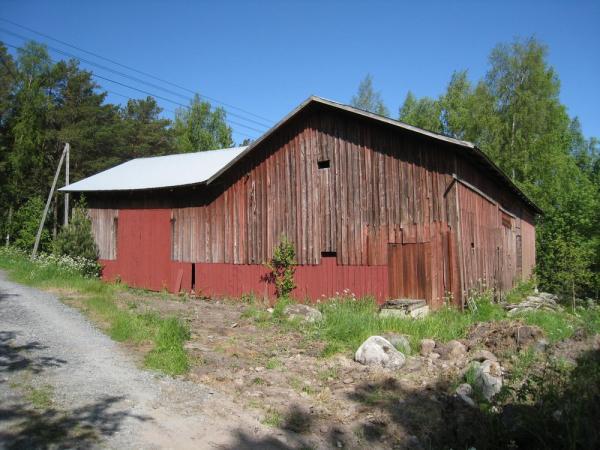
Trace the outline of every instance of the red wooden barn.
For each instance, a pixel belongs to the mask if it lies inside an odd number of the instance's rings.
[[[474,145],[318,97],[310,97],[250,146],[195,153],[136,159],[80,181],[61,190],[85,194],[106,280],[118,278],[130,285],[154,290],[191,291],[209,296],[239,296],[245,293],[273,295],[273,287],[265,282],[265,264],[283,234],[295,244],[297,262],[295,298],[312,300],[347,290],[359,296],[373,295],[380,301],[390,298],[424,298],[435,309],[450,297],[460,305],[471,290],[489,286],[501,292],[511,288],[517,280],[530,277],[535,263],[535,235],[534,216],[540,211],[507,176]]]

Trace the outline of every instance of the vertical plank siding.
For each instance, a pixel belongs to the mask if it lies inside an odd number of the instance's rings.
[[[296,247],[299,265],[320,264],[322,252],[336,252],[338,265],[387,265],[387,244],[401,240],[402,228],[416,224],[446,222],[445,202],[440,193],[451,180],[451,174],[439,159],[443,151],[412,137],[380,130],[373,132],[370,127],[357,121],[325,115],[317,115],[293,124],[265,146],[247,166],[239,178],[207,205],[173,209],[176,241],[174,259],[180,261],[215,263],[260,264],[267,260],[282,233],[290,238]],[[201,240],[203,235],[212,243],[212,248],[194,247],[193,242]],[[318,161],[329,160],[329,168],[319,169]],[[429,151],[434,155],[421,156]]]
[[[88,213],[92,226],[92,233],[97,244],[99,252],[99,258],[105,260],[115,260],[117,256],[118,210],[119,209],[88,209]]]
[[[535,260],[535,231],[532,214],[521,200],[468,158],[463,150],[449,144],[342,112],[325,109],[303,113],[293,118],[220,177],[218,184],[198,188],[194,193],[195,202],[190,206],[174,207],[166,201],[164,206],[169,212],[169,253],[173,262],[196,263],[196,283],[212,293],[242,292],[244,288],[265,289],[257,277],[283,234],[293,242],[297,253],[299,296],[319,297],[318,292],[330,294],[350,286],[362,292],[369,289],[380,300],[403,291],[397,283],[405,275],[396,273],[402,265],[388,254],[390,248],[405,248],[416,253],[426,248],[426,254],[407,256],[420,263],[418,277],[424,277],[427,289],[418,290],[434,308],[442,305],[445,298],[452,296],[459,305],[465,292],[486,286],[507,290],[518,278],[530,276]],[[113,253],[107,239],[107,218],[115,211],[97,209],[90,213],[98,224],[95,234],[108,260]],[[487,194],[492,200],[455,181],[457,177]],[[507,227],[501,222],[502,209],[510,214],[511,226]],[[329,168],[319,168],[319,162],[329,162]]]

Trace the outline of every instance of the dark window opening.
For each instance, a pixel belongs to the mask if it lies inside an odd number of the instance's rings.
[[[475,247],[475,246],[474,242],[471,242],[471,248],[474,249]]]
[[[322,161],[318,161],[318,167],[319,169],[323,169],[330,168],[330,160],[320,160]]]
[[[191,290],[194,291],[195,291],[196,280],[195,277],[195,263],[192,263],[191,266]]]
[[[322,253],[321,251],[321,256],[324,257],[336,257],[337,255],[338,254],[334,251],[323,251]]]

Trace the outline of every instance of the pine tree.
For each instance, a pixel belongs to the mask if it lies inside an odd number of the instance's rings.
[[[85,207],[80,204],[73,209],[70,223],[61,229],[53,243],[53,252],[59,255],[65,255],[77,258],[84,258],[91,261],[96,261],[98,258],[98,249],[93,236],[91,222],[87,214]]]

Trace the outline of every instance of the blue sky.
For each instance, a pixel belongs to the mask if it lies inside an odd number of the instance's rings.
[[[2,0],[0,16],[52,36],[272,120],[278,120],[309,95],[313,94],[348,103],[364,75],[370,72],[394,118],[408,90],[419,96],[436,96],[443,92],[453,70],[467,69],[472,80],[479,79],[486,71],[489,52],[497,43],[510,41],[515,37],[535,36],[549,46],[549,61],[556,68],[562,83],[561,99],[567,106],[571,116],[579,116],[586,136],[600,136],[600,2],[572,1],[425,2],[339,1],[258,2],[110,1],[52,1]],[[95,68],[98,74],[186,103],[184,99]],[[104,88],[133,97],[144,96],[138,92],[100,80]],[[234,125],[238,143],[247,135],[257,137],[260,132]],[[0,40],[20,45],[21,39],[0,32]],[[37,36],[0,21],[0,26],[31,37]],[[243,119],[230,116],[231,120],[259,129],[265,128]],[[160,100],[164,108],[175,109],[177,105]],[[123,98],[111,94],[109,101],[124,102]],[[76,52],[49,40],[50,45]],[[179,91],[185,98],[190,92]]]

